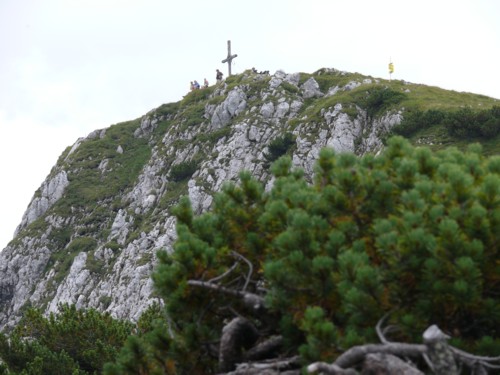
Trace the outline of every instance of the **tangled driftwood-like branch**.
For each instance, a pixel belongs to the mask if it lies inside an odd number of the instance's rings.
[[[252,322],[242,317],[237,317],[223,327],[219,350],[219,367],[221,371],[232,371],[238,363],[246,363],[265,360],[276,357],[283,344],[283,340],[281,336],[274,336],[254,346],[259,337],[259,333]],[[276,367],[276,363],[271,361],[272,365]]]
[[[306,367],[309,373],[320,373],[328,375],[358,375],[357,368],[363,368],[363,373],[399,373],[407,375],[419,375],[424,374],[412,363],[401,360],[409,358],[424,359],[434,374],[439,375],[459,374],[461,365],[471,369],[473,374],[479,375],[487,374],[488,369],[500,369],[500,356],[496,357],[477,356],[453,347],[447,342],[450,337],[433,324],[423,334],[423,344],[412,344],[389,341],[385,335],[396,327],[383,325],[390,313],[380,319],[375,328],[381,344],[368,344],[352,347],[339,356],[333,363],[315,362]],[[238,316],[224,326],[219,347],[219,368],[225,375],[260,374],[275,375],[279,374],[300,375],[300,366],[299,357],[282,358],[280,354],[283,348],[281,336],[274,336],[263,340],[264,333],[258,331],[251,320]],[[246,258],[233,251],[232,255],[238,258],[236,263],[221,275],[208,281],[189,280],[187,285],[208,289],[239,298],[261,320],[262,314],[266,314],[263,296],[247,291],[253,272],[253,266]],[[239,282],[239,289],[230,288],[219,283],[236,268],[240,261],[246,262],[249,269],[244,278],[244,284]]]
[[[209,280],[207,282],[214,283],[217,281],[221,280],[231,273],[238,265],[238,262],[236,262],[226,271],[222,274]]]
[[[200,287],[213,290],[230,295],[241,298],[246,306],[256,311],[261,311],[264,307],[264,298],[256,294],[250,292],[246,292],[225,287],[214,283],[196,280],[188,280],[188,285]]]
[[[426,330],[423,335],[424,344],[411,344],[391,342],[385,338],[381,326],[382,322],[387,317],[383,317],[375,327],[382,344],[369,344],[352,347],[341,355],[331,364],[320,362],[314,363],[306,367],[309,373],[320,372],[331,375],[338,375],[355,374],[355,372],[345,372],[358,365],[365,359],[365,366],[379,365],[384,355],[400,357],[423,357],[434,374],[439,375],[459,374],[458,362],[472,369],[474,374],[487,374],[487,368],[495,369],[500,368],[500,357],[490,357],[476,356],[448,345],[447,341],[450,337],[442,332],[437,326],[433,325]],[[415,372],[406,372],[402,369],[408,364],[390,364],[386,357],[384,366],[398,367],[398,371],[406,374],[415,373],[422,373],[414,367]],[[372,362],[366,363],[370,357]]]
[[[425,353],[427,349],[425,345],[400,343],[390,343],[386,344],[370,344],[355,346],[340,355],[334,363],[341,368],[348,368],[361,363],[368,354],[376,354],[374,353],[389,354],[405,357],[417,357]]]
[[[229,323],[224,326],[221,337],[219,353],[219,367],[221,371],[230,371],[234,369],[235,364],[242,361],[242,356],[243,350],[252,347],[259,337],[259,333],[253,324],[249,320],[239,317],[234,319]]]
[[[300,358],[297,356],[287,358],[281,358],[275,359],[254,363],[243,363],[238,365],[235,370],[224,374],[218,374],[221,375],[300,375]]]
[[[283,345],[283,338],[279,336],[272,336],[259,342],[261,335],[253,323],[248,319],[235,312],[236,317],[223,327],[218,353],[220,370],[227,374],[263,374],[267,373],[294,374],[299,375],[298,357],[286,359],[278,357]],[[188,280],[187,285],[208,289],[235,297],[241,300],[243,304],[261,319],[266,312],[264,305],[264,298],[260,295],[247,291],[254,269],[252,263],[239,253],[232,251],[231,253],[238,261],[222,274],[207,281],[195,280]],[[242,286],[241,282],[238,289],[222,285],[222,280],[228,276],[237,266],[242,261],[248,265],[248,270]]]
[[[428,365],[436,375],[458,374],[459,373],[456,361],[452,351],[446,341],[451,337],[442,332],[436,325],[432,325],[424,332],[423,337],[424,342],[427,349],[423,355]]]
[[[279,351],[282,347],[283,343],[283,337],[279,335],[274,335],[253,347],[244,354],[245,361],[254,361],[273,358],[279,355]]]
[[[251,262],[246,258],[242,255],[238,253],[235,251],[231,251],[231,254],[236,257],[242,260],[248,265],[249,269],[245,282],[245,283],[242,289],[243,292],[246,291],[246,290],[251,279],[251,277],[253,273],[253,266]]]
[[[231,255],[238,260],[227,270],[222,274],[207,281],[195,280],[188,280],[188,285],[200,287],[220,292],[226,294],[241,298],[246,306],[257,312],[261,312],[264,308],[264,298],[257,294],[250,292],[246,292],[251,279],[254,269],[253,265],[247,258],[235,251],[231,251]],[[235,270],[241,260],[246,263],[249,269],[243,285],[240,289],[229,288],[219,283],[223,279]]]

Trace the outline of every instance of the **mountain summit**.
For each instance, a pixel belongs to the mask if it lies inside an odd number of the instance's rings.
[[[479,95],[459,93],[401,81],[389,81],[331,69],[322,69],[312,74],[276,72],[272,75],[249,71],[230,77],[223,83],[188,93],[181,101],[160,106],[140,118],[95,131],[66,149],[34,195],[16,231],[15,237],[0,254],[0,329],[8,329],[17,323],[26,307],[37,306],[48,312],[56,311],[60,303],[74,304],[80,308],[93,308],[109,312],[117,318],[136,320],[149,305],[158,300],[150,277],[156,261],[156,252],[161,249],[171,250],[176,237],[174,217],[170,211],[182,195],[188,195],[196,214],[210,209],[214,194],[228,181],[235,181],[242,170],[248,171],[269,187],[273,183],[268,166],[284,154],[291,156],[294,166],[302,168],[309,179],[313,173],[313,166],[322,148],[330,147],[339,152],[349,152],[359,155],[376,153],[384,147],[384,139],[408,117],[431,110],[450,111],[462,108],[485,109],[498,104],[497,100]],[[454,141],[431,123],[424,133],[412,132],[412,142],[430,144],[437,147]]]

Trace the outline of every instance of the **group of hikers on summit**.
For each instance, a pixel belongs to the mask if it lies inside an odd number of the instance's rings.
[[[190,82],[190,89],[191,91],[196,90],[202,88],[198,82],[196,80]],[[208,88],[209,85],[207,80],[205,77],[203,88]]]
[[[208,80],[205,77],[204,80],[203,87],[201,87],[199,83],[195,80],[190,82],[190,90],[192,91],[203,88],[208,88],[209,84]],[[216,79],[217,83],[220,83],[222,81],[223,77],[223,73],[217,69],[216,70]]]

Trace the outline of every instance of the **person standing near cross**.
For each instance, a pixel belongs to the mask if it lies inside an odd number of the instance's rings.
[[[231,76],[231,68],[232,60],[237,57],[237,54],[231,55],[231,42],[229,39],[227,43],[228,47],[228,54],[226,59],[222,60],[222,63],[228,63],[228,76]]]
[[[216,82],[218,83],[222,82],[223,74],[219,69],[216,69]]]

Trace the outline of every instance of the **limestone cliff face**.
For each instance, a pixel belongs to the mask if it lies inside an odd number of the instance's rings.
[[[151,111],[139,119],[93,132],[63,152],[57,164],[35,194],[17,230],[15,239],[0,253],[0,329],[14,326],[27,306],[39,306],[47,312],[56,311],[59,303],[70,303],[82,308],[92,307],[112,313],[115,317],[135,320],[155,299],[151,275],[156,259],[156,252],[161,249],[171,251],[175,236],[175,219],[169,211],[181,195],[189,194],[195,212],[200,213],[210,208],[213,195],[228,181],[237,181],[241,170],[249,171],[265,184],[272,184],[269,172],[269,146],[285,134],[292,134],[293,143],[286,149],[296,167],[303,168],[308,176],[312,176],[314,163],[323,147],[331,147],[340,152],[375,153],[382,148],[381,136],[401,120],[401,110],[392,108],[374,117],[359,105],[346,102],[346,93],[383,84],[367,78],[349,80],[349,74],[326,68],[315,75],[276,73],[272,76],[249,73],[231,77],[222,85],[190,93],[180,102],[165,105]],[[330,86],[324,77],[331,77],[335,83]]]

